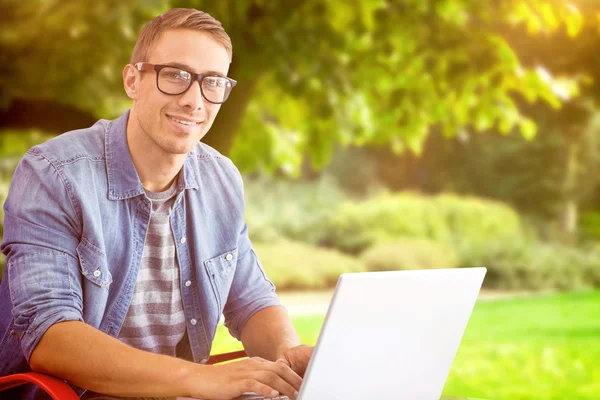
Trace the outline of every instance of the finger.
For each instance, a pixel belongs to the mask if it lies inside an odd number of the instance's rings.
[[[302,382],[302,378],[289,366],[281,362],[276,362],[271,365],[273,371],[279,376],[287,383],[293,387],[297,391],[298,391]]]
[[[256,380],[252,379],[253,380],[248,380],[248,384],[244,390],[246,392],[253,392],[268,398],[274,398],[279,396],[279,392],[272,387],[266,384]]]
[[[269,362],[269,361],[263,358],[255,356],[247,359],[248,361],[260,363]]]
[[[273,371],[262,371],[258,378],[262,383],[266,384],[280,393],[287,396],[291,399],[296,399],[298,390],[289,383],[284,380],[280,375]]]
[[[291,365],[289,361],[283,358],[280,358],[275,361],[278,362],[279,362],[284,364],[288,366],[289,367],[291,367]]]

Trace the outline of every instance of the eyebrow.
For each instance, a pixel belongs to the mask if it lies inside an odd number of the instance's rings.
[[[169,62],[171,63],[166,63],[161,65],[167,65],[186,70],[192,72],[194,72],[192,67],[186,64],[177,62]],[[217,71],[212,70],[208,70],[203,72],[202,75],[215,75],[223,77],[227,77],[225,75]]]

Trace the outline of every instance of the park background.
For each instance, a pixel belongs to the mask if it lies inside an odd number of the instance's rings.
[[[204,141],[233,159],[244,175],[248,226],[259,257],[284,299],[328,298],[341,272],[481,266],[489,268],[485,283],[443,393],[494,399],[598,399],[600,394],[600,178],[597,172],[600,161],[600,1],[590,0],[293,0],[119,1],[0,0],[0,201],[4,201],[15,165],[28,148],[64,131],[91,126],[98,118],[115,118],[131,105],[122,88],[121,71],[129,59],[137,34],[145,22],[171,7],[197,7],[220,20],[233,40],[234,56],[229,75],[239,82]],[[315,344],[325,313],[317,308],[315,312],[292,314],[304,342]],[[212,351],[219,352],[242,347],[220,327]]]

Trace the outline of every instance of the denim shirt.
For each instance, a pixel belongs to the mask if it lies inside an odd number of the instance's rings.
[[[5,205],[4,235],[1,250],[8,257],[0,289],[0,376],[28,371],[31,354],[48,328],[58,322],[71,320],[82,321],[113,337],[117,337],[127,313],[135,285],[151,211],[151,202],[146,196],[128,150],[126,128],[129,112],[114,121],[100,120],[90,128],[66,133],[29,150],[16,168]],[[244,219],[243,183],[239,172],[230,160],[205,144],[198,143],[186,158],[177,184],[178,192],[171,214],[171,222],[180,270],[183,309],[186,319],[188,341],[184,340],[183,358],[202,364],[208,359],[218,322],[222,313],[230,333],[237,338],[251,316],[265,307],[280,305],[274,286],[267,277],[252,247]],[[76,387],[79,396],[85,391]]]

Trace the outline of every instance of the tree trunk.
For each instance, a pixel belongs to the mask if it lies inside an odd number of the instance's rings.
[[[573,236],[577,231],[578,208],[576,188],[577,186],[578,162],[579,143],[575,140],[569,140],[567,147],[567,154],[564,185],[563,190],[565,200],[560,214],[559,223],[561,233],[564,234],[567,239]]]
[[[99,119],[92,114],[71,105],[63,104],[51,100],[31,99],[27,100],[19,99],[15,99],[7,110],[0,110],[0,131],[12,129],[17,130],[38,129],[51,134],[60,134],[72,130],[90,127]]]
[[[258,76],[243,82],[238,82],[237,86],[233,89],[230,96],[219,112],[219,113],[210,130],[202,140],[204,142],[217,150],[224,155],[228,155],[233,145],[234,141],[248,104],[260,78]],[[235,72],[237,64],[233,62],[229,75],[236,76]]]

